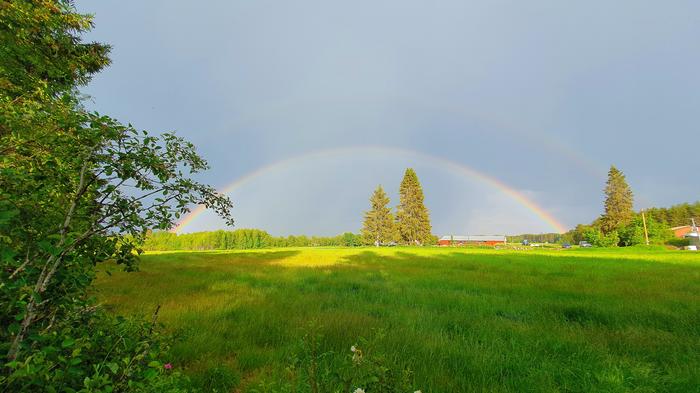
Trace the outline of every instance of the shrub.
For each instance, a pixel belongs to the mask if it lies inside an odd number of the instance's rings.
[[[620,239],[617,231],[613,231],[607,234],[603,234],[600,229],[591,227],[585,230],[583,234],[584,239],[594,246],[599,247],[617,247],[620,241]]]
[[[90,308],[74,314],[67,320],[57,321],[50,331],[31,338],[33,347],[23,356],[2,365],[5,372],[0,378],[0,384],[8,391],[80,392],[170,392],[175,393],[188,391],[188,380],[180,374],[172,364],[168,363],[166,355],[170,341],[169,337],[161,334],[152,323],[131,319],[110,316],[100,310]]]
[[[675,247],[682,248],[686,247],[690,245],[690,243],[689,239],[683,238],[672,238],[667,241],[666,244],[670,245]]]
[[[647,243],[644,234],[644,223],[641,215],[637,215],[632,221],[631,223],[619,230],[621,245],[626,246],[641,245]],[[647,231],[650,244],[657,245],[663,244],[673,236],[669,228],[666,224],[657,221],[650,216],[646,220]]]

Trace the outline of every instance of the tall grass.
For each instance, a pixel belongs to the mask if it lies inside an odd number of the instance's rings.
[[[174,349],[172,363],[188,372],[201,387],[220,386],[242,392],[259,382],[279,377],[296,352],[301,338],[312,321],[322,335],[321,349],[343,355],[361,337],[373,337],[378,329],[386,332],[373,346],[395,364],[413,369],[416,383],[424,392],[625,391],[694,392],[700,385],[700,257],[690,253],[632,250],[505,251],[421,248],[367,249],[284,249],[238,252],[169,253],[146,255],[139,273],[122,273],[114,266],[108,266],[112,276],[102,275],[97,284],[97,295],[116,313],[149,315],[157,304],[162,304],[161,321],[181,337]]]

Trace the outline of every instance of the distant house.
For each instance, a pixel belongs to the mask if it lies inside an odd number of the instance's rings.
[[[493,246],[506,243],[506,236],[498,235],[476,235],[466,236],[448,235],[440,238],[437,245],[444,246],[448,246],[453,245],[457,246],[478,245],[482,245]]]
[[[693,227],[690,225],[686,225],[684,226],[680,226],[671,228],[676,238],[683,238],[689,233],[693,231]]]

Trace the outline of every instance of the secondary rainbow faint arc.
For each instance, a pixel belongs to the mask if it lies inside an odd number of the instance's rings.
[[[559,233],[563,233],[567,231],[566,227],[558,220],[548,212],[517,190],[511,187],[494,177],[482,173],[466,165],[447,159],[404,148],[373,146],[355,146],[357,147],[334,148],[303,154],[269,164],[259,168],[237,179],[219,191],[222,194],[227,194],[246,183],[260,176],[306,160],[321,158],[328,156],[333,157],[343,154],[356,153],[376,153],[402,155],[416,157],[436,165],[449,168],[451,170],[481,181],[494,187],[532,212]],[[177,233],[203,213],[207,208],[203,205],[198,205],[177,224],[170,232]]]

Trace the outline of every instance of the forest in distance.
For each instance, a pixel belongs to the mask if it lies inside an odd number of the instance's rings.
[[[271,248],[284,247],[356,247],[366,245],[361,234],[348,232],[335,236],[309,236],[303,235],[273,236],[263,230],[257,229],[236,229],[232,230],[220,230],[178,234],[166,231],[153,231],[148,234],[143,245],[144,251],[163,251],[186,250],[192,251],[211,250]],[[685,203],[666,208],[652,208],[645,210],[648,218],[656,220],[665,227],[672,227],[686,225],[687,217],[700,217],[700,201],[693,203]],[[509,243],[518,243],[526,239],[532,242],[560,244],[565,243],[575,244],[584,239],[584,233],[586,226],[582,225],[564,234],[551,233],[506,235]],[[438,236],[434,236],[426,245],[437,245]]]

